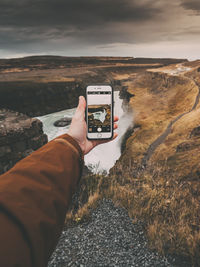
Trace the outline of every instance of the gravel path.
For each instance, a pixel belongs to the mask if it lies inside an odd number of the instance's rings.
[[[48,267],[83,266],[93,267],[98,266],[125,266],[144,267],[152,266],[163,267],[168,266],[173,267],[182,266],[191,266],[186,263],[180,261],[175,264],[175,259],[162,257],[148,249],[146,240],[140,223],[133,224],[126,210],[119,207],[115,207],[112,201],[104,199],[92,213],[90,222],[80,224],[63,231],[58,244],[49,262]]]

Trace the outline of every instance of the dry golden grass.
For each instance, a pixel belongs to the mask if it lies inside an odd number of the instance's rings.
[[[198,107],[198,108],[182,117],[179,121],[176,122],[172,128],[172,132],[169,134],[164,143],[159,146],[152,157],[152,161],[154,162],[159,160],[163,160],[170,157],[174,155],[179,155],[175,153],[178,145],[184,142],[186,142],[192,146],[192,144],[195,144],[198,152],[199,150],[198,144],[200,143],[200,141],[198,138],[196,139],[190,137],[190,134],[194,128],[199,126],[200,124],[200,107]],[[191,154],[191,150],[190,149],[188,152],[184,151],[185,160],[189,154],[187,153]],[[185,163],[183,159],[182,165],[186,167],[188,160],[185,161]],[[192,166],[193,165],[191,161],[192,160],[190,157],[190,161],[188,164]],[[197,162],[195,163],[198,163],[199,159],[197,156]],[[179,167],[180,169],[180,166],[176,166]]]
[[[124,169],[130,154],[134,162],[130,170],[130,174],[123,173],[122,181],[118,178],[116,182],[117,171],[113,177],[113,181],[109,189],[108,194],[113,200],[127,208],[130,216],[144,221],[146,226],[146,232],[148,236],[150,246],[156,249],[161,253],[169,253],[181,255],[189,257],[194,266],[200,266],[200,225],[199,221],[200,207],[200,163],[199,159],[200,149],[200,136],[194,137],[190,136],[192,130],[196,127],[200,126],[200,102],[195,110],[185,115],[173,125],[172,130],[162,145],[157,147],[151,158],[149,166],[144,173],[137,172],[137,169],[140,164],[144,154],[151,143],[161,134],[166,130],[168,123],[181,114],[190,111],[194,104],[199,91],[198,87],[193,80],[185,77],[171,77],[166,74],[159,73],[142,75],[134,82],[128,82],[129,92],[135,94],[130,103],[136,112],[136,122],[141,128],[127,140],[126,146],[126,150],[119,160],[115,169],[120,169],[120,164],[123,164]],[[185,150],[177,152],[177,146],[186,141],[188,146]],[[196,81],[200,82],[200,76],[196,73],[197,77],[193,76]]]
[[[50,80],[49,77],[39,78],[39,81],[42,82],[74,82],[75,80],[75,78],[69,77],[56,76],[52,76]]]
[[[120,74],[122,73],[118,74],[112,73],[112,77],[116,80],[120,80],[127,79],[130,77],[130,74],[125,74],[127,73],[123,74]]]
[[[72,213],[74,212],[71,210],[67,212],[66,216],[65,223],[68,224],[75,222],[77,223],[83,221],[84,219],[88,219],[90,215],[90,210],[95,208],[96,207],[98,202],[100,198],[100,196],[98,192],[93,193],[95,194],[89,195],[88,201],[84,204],[84,205],[80,207],[76,213]]]
[[[105,177],[101,175],[88,174],[88,175],[83,176],[81,180],[78,188],[76,192],[73,197],[71,205],[66,215],[66,219],[65,221],[66,225],[69,225],[74,223],[78,223],[88,219],[90,215],[90,210],[95,208],[98,202],[101,198],[102,196],[100,188],[102,188]]]
[[[28,72],[31,70],[28,68],[11,68],[3,70],[2,69],[1,73],[9,73],[18,72],[16,73],[23,72]]]
[[[198,179],[194,182],[172,174],[169,177],[167,166],[163,176],[163,167],[153,165],[149,167],[146,171],[137,178],[132,176],[132,166],[123,171],[123,175],[119,175],[117,172],[107,177],[92,176],[93,181],[96,180],[96,186],[92,189],[88,186],[86,189],[83,185],[81,190],[89,191],[88,197],[88,201],[75,212],[69,211],[66,218],[66,222],[78,223],[89,218],[90,211],[97,206],[99,200],[105,197],[113,200],[115,204],[126,208],[133,223],[139,220],[144,222],[147,237],[148,237],[150,248],[155,249],[161,254],[175,254],[189,258],[191,261],[191,266],[199,266],[200,256],[200,225],[199,221],[200,217],[200,182]],[[120,168],[124,170],[124,165]]]
[[[172,175],[170,177],[160,176],[160,168],[153,166],[154,171],[152,172],[147,171],[137,178],[134,178],[131,174],[131,168],[130,173],[126,173],[121,177],[114,175],[111,178],[111,182],[109,188],[103,193],[108,197],[112,199],[115,203],[124,207],[128,210],[130,217],[134,220],[142,220],[145,224],[146,233],[148,237],[150,247],[157,250],[162,254],[170,253],[188,257],[195,266],[199,266],[200,254],[200,225],[199,221],[200,213],[200,181],[192,182],[183,179]]]

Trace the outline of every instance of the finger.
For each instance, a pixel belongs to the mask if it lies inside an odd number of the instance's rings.
[[[114,122],[116,122],[120,119],[119,118],[118,116],[114,116]]]
[[[86,102],[84,96],[79,96],[79,103],[77,109],[79,111],[85,111],[86,106]]]
[[[115,130],[116,128],[117,130],[118,126],[115,122],[114,127]]]
[[[115,132],[114,135],[112,139],[113,140],[117,138],[118,136],[117,132],[116,134]]]

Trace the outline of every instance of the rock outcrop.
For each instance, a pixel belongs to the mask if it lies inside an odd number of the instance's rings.
[[[54,126],[59,127],[64,127],[70,124],[72,119],[70,118],[64,117],[66,118],[62,118],[54,122]]]
[[[24,158],[48,142],[48,138],[46,134],[43,133],[43,126],[41,121],[35,118],[31,118],[24,114],[10,110],[6,109],[1,109],[0,112],[0,175],[7,171],[12,167],[20,160]]]
[[[196,127],[192,130],[192,131],[190,135],[190,137],[200,137],[200,126]]]

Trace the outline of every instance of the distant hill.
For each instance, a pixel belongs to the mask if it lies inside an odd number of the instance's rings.
[[[186,61],[185,59],[155,58],[144,58],[122,57],[73,57],[55,56],[51,56],[45,55],[47,56],[31,56],[22,58],[4,59],[0,59],[0,71],[2,70],[16,68],[30,68],[30,70],[37,69],[44,69],[59,68],[75,66],[92,65],[101,64],[105,65],[121,63],[128,64],[160,64],[165,65],[184,62]]]

